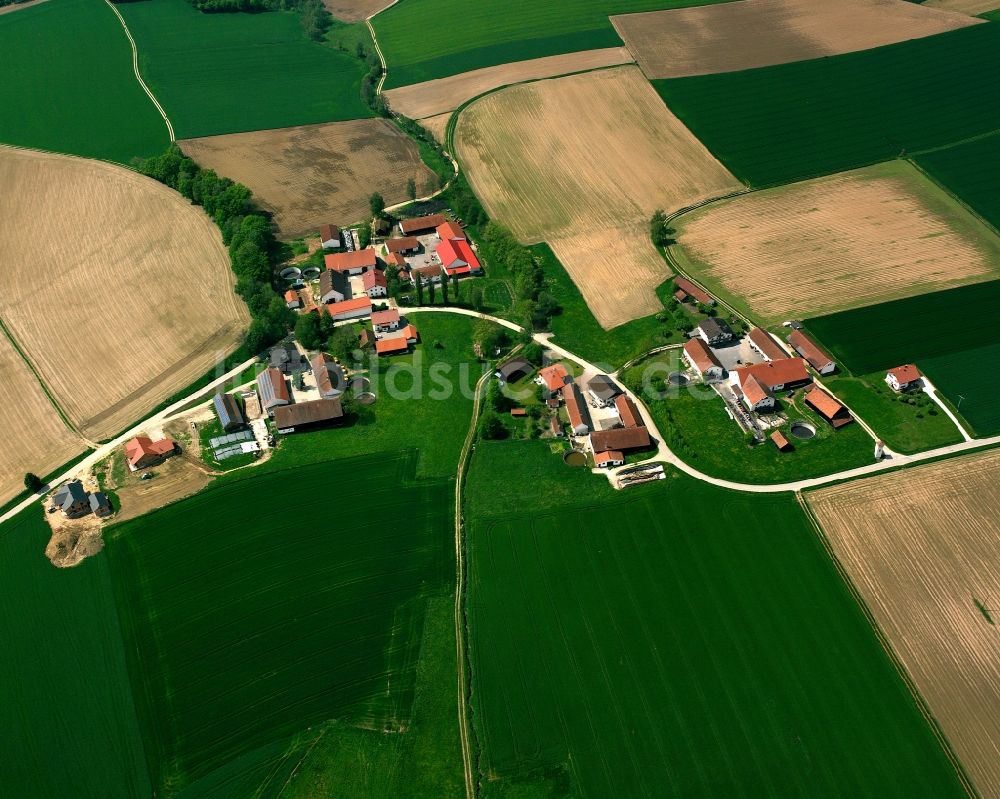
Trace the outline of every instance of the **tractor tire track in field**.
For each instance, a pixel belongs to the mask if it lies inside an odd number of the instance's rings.
[[[130,43],[132,54],[133,69],[135,77],[162,117],[167,127],[170,142],[174,143],[176,139],[172,125],[164,109],[143,79],[139,71],[137,49],[136,44],[130,32],[124,19],[111,0],[105,0],[106,3],[116,16],[120,22]]]

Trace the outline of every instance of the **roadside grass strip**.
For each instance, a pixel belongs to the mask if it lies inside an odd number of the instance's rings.
[[[861,52],[758,69],[652,82],[671,109],[737,177],[753,186],[776,185],[867,165],[919,150],[942,146],[1000,129],[1000,26],[986,24]]]
[[[153,783],[167,796],[247,753],[329,719],[340,719],[361,727],[400,732],[409,724],[426,601],[431,595],[446,592],[454,571],[452,540],[453,488],[445,481],[413,481],[416,453],[410,452],[346,459],[257,475],[216,486],[139,519],[109,529],[107,547]],[[358,491],[358,502],[346,503],[345,493]]]
[[[201,13],[183,0],[151,0],[140,3],[123,3],[118,6],[136,42],[141,74],[167,111],[179,139],[370,117],[372,113],[360,100],[360,84],[365,65],[353,55],[306,39],[296,12],[285,11],[261,13]]]
[[[502,504],[489,495],[491,487],[510,481],[509,465],[541,458],[549,459],[549,486],[572,472],[541,442],[479,444],[469,483],[482,482],[469,509],[469,608],[474,718],[483,751],[479,770],[486,785],[556,774],[573,796],[850,796],[863,797],[964,796],[956,771],[794,497],[732,493],[680,475],[609,498],[610,489],[575,493],[568,502]],[[544,485],[529,488],[530,497],[549,493]]]
[[[166,126],[133,74],[131,47],[118,19],[102,0],[62,0],[40,4],[0,16],[0,51],[3,55],[0,83],[0,142],[128,164],[133,157],[146,157],[161,152],[170,143]]]
[[[374,18],[373,25],[388,66],[388,77],[384,88],[388,89],[466,72],[475,69],[565,53],[620,46],[622,42],[609,20],[610,15],[707,4],[726,0],[551,0],[545,3],[534,0],[477,0],[476,4],[462,0],[409,0],[394,5]],[[433,46],[428,46],[429,26],[446,20],[448,36],[433,36]]]

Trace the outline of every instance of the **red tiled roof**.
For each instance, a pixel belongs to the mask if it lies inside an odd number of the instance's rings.
[[[340,232],[339,228],[335,225],[329,224],[325,224],[320,227],[319,232],[321,241],[325,241],[339,238]]]
[[[561,364],[554,364],[540,370],[539,374],[543,381],[549,391],[557,391],[564,385],[565,379],[569,374],[565,366]]]
[[[284,297],[286,302],[293,302],[300,301],[299,293],[296,290],[290,289],[284,293]]]
[[[754,376],[750,375],[742,382],[741,386],[744,396],[751,406],[754,406],[771,395],[767,388]]]
[[[683,347],[684,351],[699,373],[703,373],[713,367],[717,367],[721,369],[722,365],[706,343],[701,338],[692,338],[687,341]]]
[[[449,274],[466,272],[479,269],[480,263],[466,240],[445,240],[438,245],[435,250],[444,268]]]
[[[400,322],[400,314],[398,309],[390,308],[390,309],[374,312],[371,316],[372,324],[376,326],[389,325]]]
[[[811,390],[805,397],[805,402],[816,410],[823,417],[832,422],[837,415],[847,411],[844,406],[831,396],[818,387]]]
[[[600,466],[610,462],[619,462],[624,461],[624,456],[622,452],[613,450],[606,451],[595,453],[595,463]]]
[[[779,451],[783,451],[791,446],[789,441],[785,435],[780,431],[775,430],[770,437],[771,441],[775,444]]]
[[[445,222],[446,218],[440,214],[433,214],[419,217],[405,219],[400,222],[400,227],[404,234],[406,235],[423,230],[434,229]]]
[[[166,438],[154,442],[148,436],[137,436],[124,444],[127,461],[134,467],[143,457],[149,456],[160,457],[171,453],[176,449],[176,444],[172,439]]]
[[[813,341],[801,331],[794,329],[788,337],[789,344],[807,360],[815,369],[820,370],[834,360]]]
[[[375,346],[376,351],[379,355],[388,354],[394,354],[408,350],[408,343],[405,337],[398,337],[381,339],[376,341]]]
[[[370,248],[348,252],[327,254],[324,258],[326,269],[334,271],[344,271],[361,268],[374,268],[377,262],[375,249]]]
[[[441,267],[437,265],[431,264],[429,265],[413,268],[410,273],[419,275],[423,278],[430,278],[439,277],[441,274]]]
[[[748,337],[753,344],[770,360],[779,360],[788,358],[788,355],[767,331],[755,327],[750,332]]]
[[[582,425],[586,425],[577,399],[577,395],[573,384],[567,384],[562,386],[561,390],[571,425],[574,429]]]
[[[901,366],[888,370],[888,374],[893,376],[899,384],[906,384],[914,381],[920,378],[921,374],[918,368],[913,364],[906,364]]]
[[[438,236],[443,240],[462,239],[466,238],[463,228],[457,223],[449,220],[438,226],[436,231]]]
[[[366,308],[370,311],[371,305],[371,300],[366,296],[360,298],[334,303],[323,306],[329,315],[333,317],[342,313],[355,311]]]
[[[386,259],[387,264],[390,264],[405,269],[407,263],[404,257],[399,252],[390,252]]]
[[[642,425],[642,421],[634,405],[628,396],[624,394],[620,394],[615,399],[615,406],[625,427],[634,427]]]
[[[408,339],[418,339],[418,332],[413,324],[408,324],[403,330],[402,337]]]
[[[410,250],[415,249],[419,246],[419,242],[417,238],[409,236],[407,237],[389,239],[385,241],[386,250],[390,253],[397,253]]]
[[[387,288],[387,279],[384,273],[377,269],[373,269],[365,272],[362,276],[363,287],[367,291],[377,287]]]
[[[594,452],[599,452],[611,450],[625,450],[641,448],[649,445],[651,441],[647,428],[643,426],[630,428],[615,428],[607,430],[595,431],[590,434],[591,445]]]
[[[714,298],[689,280],[679,276],[674,278],[674,282],[675,288],[679,289],[694,298],[697,302],[707,305],[714,302]]]
[[[788,358],[777,361],[771,361],[739,368],[735,370],[738,382],[742,386],[748,377],[753,377],[769,390],[773,390],[775,385],[787,385],[802,382],[809,382],[811,378],[801,358]]]
[[[527,412],[525,408],[514,408],[510,410],[510,415],[513,417],[523,417],[527,415]]]

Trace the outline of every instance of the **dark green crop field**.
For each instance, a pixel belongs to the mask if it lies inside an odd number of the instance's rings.
[[[183,0],[149,0],[118,5],[137,43],[143,77],[166,110],[178,139],[369,117],[373,114],[360,100],[360,82],[365,66],[354,56],[306,39],[296,13],[290,12],[202,14]]]
[[[107,547],[152,778],[161,795],[173,793],[250,752],[331,718],[375,729],[399,730],[409,723],[426,604],[431,595],[447,593],[454,570],[452,550],[452,488],[446,481],[413,481],[415,452],[340,460],[254,476],[215,487],[142,518],[111,529]],[[346,502],[344,494],[364,484],[364,502]]]
[[[547,56],[623,45],[609,19],[612,15],[709,4],[726,0],[547,0],[478,0],[474,4],[464,0],[408,0],[391,7],[376,17],[373,23],[388,66],[386,89],[462,73],[470,70]]]
[[[1000,403],[997,398],[1000,394],[1000,342],[979,346],[974,346],[959,353],[920,360],[920,367],[979,435],[1000,435]],[[1000,319],[995,324],[1000,325]]]
[[[670,108],[736,176],[754,186],[771,185],[827,174],[894,158],[903,153],[940,146],[1000,129],[1000,25],[982,24],[930,37],[861,52],[739,72],[657,81],[653,83]]]
[[[791,495],[746,495],[725,491],[680,475],[600,501],[611,492],[603,480],[591,480],[594,491],[574,491],[579,479],[541,442],[480,443],[468,482],[484,484],[470,494],[468,598],[474,721],[483,752],[480,767],[486,797],[503,795],[506,784],[534,778],[558,794],[582,797],[637,796],[871,797],[964,796],[957,774],[803,513]],[[569,503],[524,500],[513,506],[491,498],[487,487],[510,480],[506,466],[546,459],[550,469],[531,469],[538,482],[571,484]],[[528,497],[549,497],[548,484],[530,488]]]
[[[0,794],[21,799],[76,797],[80,799],[110,799],[151,795],[121,637],[107,559],[99,555],[71,569],[55,569],[43,554],[51,532],[36,506],[0,526],[0,661],[0,723],[5,735],[0,757]]]
[[[0,142],[127,163],[134,157],[146,157],[162,151],[168,143],[167,127],[134,76],[130,45],[120,22],[102,0],[60,0],[22,9],[0,16]]]
[[[1000,193],[997,189],[1000,184],[1000,133],[940,150],[914,156],[916,163],[995,228],[1000,230]]]

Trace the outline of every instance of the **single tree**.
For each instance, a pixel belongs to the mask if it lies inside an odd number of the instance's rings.
[[[424,300],[423,285],[423,281],[421,276],[419,273],[415,275],[415,279],[416,301],[417,305],[423,305]]]
[[[407,189],[406,189],[408,198],[413,202],[416,198],[417,194],[416,183],[415,178],[410,177],[407,182]]]
[[[384,199],[380,193],[375,192],[370,195],[369,201],[370,209],[373,218],[378,218],[382,216],[385,210],[385,203]]]
[[[429,282],[427,287],[428,291],[428,304],[432,306],[435,302],[436,286],[433,280]]]
[[[482,311],[484,306],[484,292],[482,286],[477,282],[470,286],[468,293],[469,302],[473,309],[477,311]]]
[[[457,300],[459,295],[459,276],[457,273],[452,276],[452,281],[454,290],[454,294]]]
[[[41,478],[33,473],[29,472],[24,475],[24,485],[27,490],[32,493],[38,493],[42,488],[44,484]]]
[[[442,304],[447,306],[449,303],[449,284],[447,279],[442,280]]]

